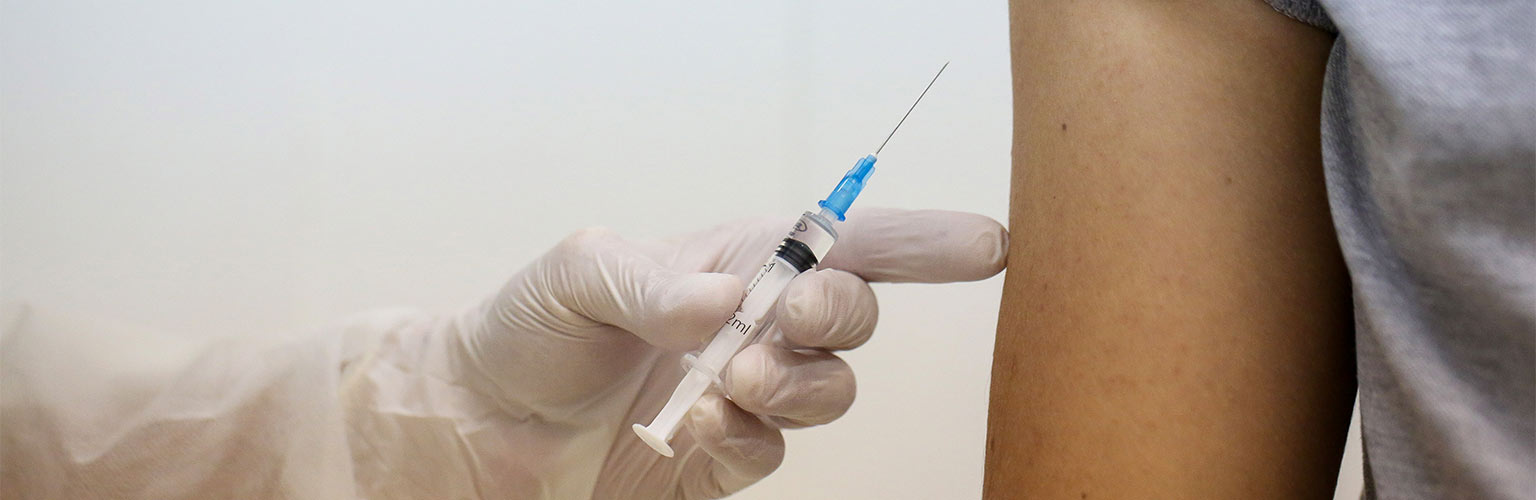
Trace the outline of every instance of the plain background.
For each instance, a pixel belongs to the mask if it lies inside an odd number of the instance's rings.
[[[0,4],[0,297],[142,327],[201,335],[251,335],[300,329],[370,308],[405,305],[446,312],[471,304],[572,229],[602,224],[639,239],[683,232],[754,214],[794,215],[824,195],[856,158],[873,150],[942,62],[954,63],[882,155],[877,175],[858,205],[965,210],[1006,221],[1009,172],[1010,101],[1006,2],[655,2],[600,5],[572,2],[250,2],[33,0]],[[830,426],[787,433],[789,454],[781,470],[737,498],[975,498],[980,496],[991,347],[1002,277],[975,283],[939,286],[878,284],[882,324],[872,343],[846,356],[858,372],[860,397],[847,416]],[[1353,440],[1339,497],[1359,496],[1359,443]]]

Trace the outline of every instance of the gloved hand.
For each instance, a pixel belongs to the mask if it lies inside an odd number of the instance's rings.
[[[936,283],[985,279],[1001,271],[1007,251],[1007,232],[996,222],[980,215],[938,211],[861,210],[838,227],[841,238],[817,269],[793,279],[777,306],[776,341],[749,346],[736,356],[723,375],[724,393],[708,392],[693,408],[672,444],[678,455],[664,459],[629,431],[630,424],[650,422],[683,374],[680,354],[700,348],[738,306],[745,285],[788,229],[793,219],[758,219],[657,242],[628,241],[602,228],[577,232],[512,278],[492,299],[453,319],[395,329],[368,355],[346,367],[341,391],[360,495],[372,498],[718,498],[741,489],[773,472],[785,454],[780,429],[825,424],[841,416],[854,401],[853,371],[833,351],[855,348],[871,338],[878,309],[869,281]]]

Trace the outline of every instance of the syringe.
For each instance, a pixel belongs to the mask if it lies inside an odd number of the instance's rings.
[[[845,220],[846,211],[861,192],[873,172],[877,156],[947,66],[947,61],[874,153],[861,158],[843,177],[828,197],[818,202],[819,210],[803,214],[747,287],[743,301],[733,315],[718,331],[701,353],[684,355],[683,364],[687,372],[663,408],[649,426],[633,425],[634,432],[647,444],[663,456],[671,457],[674,453],[669,444],[687,412],[712,384],[720,384],[720,376],[734,355],[759,337],[771,324],[770,312],[787,285],[795,276],[814,267],[829,251],[838,237],[834,224]]]

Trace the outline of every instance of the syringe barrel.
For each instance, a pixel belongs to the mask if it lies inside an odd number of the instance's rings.
[[[747,287],[742,304],[717,332],[708,345],[697,357],[697,364],[719,374],[735,353],[758,338],[766,327],[774,305],[791,280],[800,273],[812,268],[823,258],[835,242],[837,235],[830,220],[816,213],[805,212]]]
[[[757,339],[768,326],[774,305],[795,276],[814,267],[829,251],[837,237],[827,210],[820,213],[805,212],[747,287],[741,304],[733,315],[718,331],[701,353],[683,357],[687,372],[663,408],[648,426],[634,425],[633,429],[644,442],[663,455],[670,457],[673,452],[668,444],[688,410],[707,389],[710,384],[719,382],[721,375],[733,356],[744,347]]]

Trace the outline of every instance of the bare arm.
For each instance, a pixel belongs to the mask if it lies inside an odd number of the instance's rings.
[[[1320,164],[1318,120],[1322,73],[1331,37],[1285,17],[1257,1],[1097,1],[1013,0],[1011,9],[1015,121],[1010,254],[994,361],[985,486],[986,498],[1317,498],[1331,495],[1354,393],[1352,324],[1348,280],[1331,225]]]

